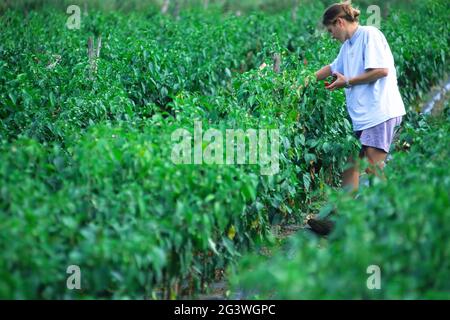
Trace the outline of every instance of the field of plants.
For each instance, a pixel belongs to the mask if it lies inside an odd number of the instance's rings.
[[[314,78],[315,71],[335,58],[340,47],[319,24],[323,11],[331,1],[291,1],[256,1],[212,1],[168,9],[168,13],[160,12],[161,1],[130,1],[122,7],[94,1],[88,7],[81,5],[80,28],[67,28],[67,7],[56,1],[6,1],[0,8],[0,228],[0,299],[172,299],[197,296],[225,272],[231,290],[245,290],[250,298],[306,299],[311,298],[450,298],[450,241],[449,108],[447,103],[435,118],[417,114],[430,89],[448,76],[450,56],[449,18],[450,6],[447,0],[402,1],[385,4],[381,28],[390,44],[396,63],[400,90],[408,112],[392,158],[387,167],[388,181],[372,180],[370,187],[363,188],[357,202],[338,190],[347,155],[361,147],[353,135],[342,91],[329,92]],[[173,132],[181,128],[194,134],[194,121],[200,122],[203,129],[276,129],[280,132],[279,173],[262,176],[259,165],[176,164],[171,160]],[[302,231],[280,244],[272,233],[276,226],[301,224],[308,214],[338,212],[336,231],[326,240]],[[365,285],[368,265],[382,266],[384,290],[369,291]],[[81,289],[67,289],[67,267],[75,265],[81,269]],[[366,1],[360,1],[363,25],[367,20]],[[260,255],[261,247],[271,247],[272,255]]]

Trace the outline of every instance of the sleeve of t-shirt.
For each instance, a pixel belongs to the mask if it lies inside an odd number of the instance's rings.
[[[342,53],[343,49],[342,46],[338,55],[334,61],[330,64],[330,68],[332,73],[338,72],[342,74],[344,74],[343,61],[343,55]]]
[[[365,43],[364,52],[364,69],[383,68],[389,68],[389,58],[388,52],[389,48],[386,40],[381,31],[377,30],[373,30],[367,33],[367,38]]]

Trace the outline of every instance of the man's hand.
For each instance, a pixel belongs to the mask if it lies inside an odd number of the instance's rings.
[[[344,88],[346,85],[346,80],[345,76],[338,72],[332,73],[337,77],[336,81],[335,81],[325,88],[331,91],[335,91],[333,90]]]
[[[376,68],[374,69],[368,69],[362,74],[358,76],[348,79],[351,86],[363,84],[370,83],[377,81],[377,80],[387,76],[389,73],[389,68]],[[331,91],[345,87],[346,85],[347,78],[343,75],[337,72],[333,74],[339,78],[333,83],[325,88]]]

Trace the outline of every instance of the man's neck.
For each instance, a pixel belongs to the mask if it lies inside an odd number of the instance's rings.
[[[353,23],[355,24],[350,24],[349,27],[348,34],[347,32],[346,40],[351,39],[353,35],[354,35],[357,30],[359,25],[358,23]]]

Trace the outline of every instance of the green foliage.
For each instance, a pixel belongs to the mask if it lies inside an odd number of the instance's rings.
[[[260,257],[246,257],[242,259],[239,271],[240,276],[234,279],[235,284],[258,293],[258,298],[311,299],[448,299],[450,295],[450,266],[447,258],[450,253],[448,245],[450,230],[450,199],[448,191],[450,187],[448,159],[449,155],[450,129],[448,118],[443,121],[422,122],[420,126],[405,126],[399,145],[408,140],[413,145],[409,151],[396,153],[386,168],[387,181],[374,180],[372,186],[363,190],[358,198],[354,199],[344,192],[330,191],[329,200],[336,210],[336,228],[327,242],[318,239],[305,231],[292,238],[287,253],[277,254],[268,261]],[[381,290],[369,290],[365,283],[371,274],[365,272],[370,265],[378,265],[381,270]]]
[[[33,11],[26,15],[8,10],[0,19],[3,29],[0,35],[0,249],[0,297],[13,298],[172,298],[184,293],[203,289],[205,283],[213,280],[215,271],[233,262],[255,242],[268,237],[271,224],[297,221],[313,210],[309,205],[320,196],[326,185],[337,185],[347,155],[358,148],[347,119],[342,92],[330,93],[313,80],[315,70],[335,57],[339,46],[315,28],[324,6],[316,2],[303,8],[294,22],[288,12],[271,16],[260,13],[239,17],[223,15],[213,8],[209,15],[196,11],[185,11],[179,21],[159,15],[88,12],[79,31],[64,28],[67,16],[52,10]],[[256,165],[174,165],[170,159],[172,132],[183,127],[192,132],[194,120],[201,120],[204,129],[280,129],[280,174],[263,177]],[[395,33],[396,21],[387,23],[389,41],[409,31],[409,24],[419,25],[417,32],[426,33],[442,48],[431,47],[430,52],[448,52],[448,43],[439,40],[429,24],[418,24],[420,15],[398,14],[403,23]],[[436,80],[437,70],[446,70],[448,58],[423,60],[429,67],[413,82],[405,79],[402,91],[410,102],[415,96],[412,87],[429,85]],[[406,37],[401,47],[393,46],[401,73],[416,72],[412,63],[423,51],[412,37]],[[86,45],[87,37],[101,35],[103,43],[95,79],[90,81]],[[65,286],[67,265],[79,264],[83,277],[81,291],[68,291]],[[274,52],[282,56],[281,73],[275,73],[271,67]],[[262,70],[258,68],[263,62],[270,66]]]
[[[290,48],[300,53],[307,48],[308,42],[313,41],[310,34],[305,34],[305,26],[312,24],[309,18],[300,23],[292,23],[288,17],[283,15],[270,17],[259,14],[241,18],[221,15],[213,11],[211,15],[188,13],[179,23],[161,15],[149,18],[142,14],[90,13],[87,17],[82,16],[81,30],[70,30],[64,27],[66,16],[51,11],[33,12],[26,16],[10,11],[0,18],[5,30],[1,35],[0,85],[4,89],[0,95],[0,102],[4,107],[0,112],[2,137],[9,140],[24,132],[42,141],[62,140],[70,132],[101,121],[126,120],[136,116],[140,118],[153,115],[155,111],[172,113],[169,105],[177,94],[184,91],[197,92],[206,95],[216,95],[219,88],[229,84],[232,76],[258,66],[273,55],[276,46]],[[94,35],[102,35],[103,44],[100,56],[96,82],[85,81],[89,66],[86,51],[87,38]],[[318,8],[311,6],[308,13],[316,12]],[[283,32],[287,25],[292,29],[289,33]],[[48,67],[57,61],[59,55],[60,60],[52,69]]]
[[[442,79],[448,71],[444,66],[447,65],[450,58],[450,37],[449,32],[450,24],[448,18],[438,13],[447,12],[450,8],[449,3],[444,1],[433,1],[421,3],[416,9],[418,13],[403,15],[396,13],[392,13],[392,23],[384,23],[381,28],[389,41],[397,67],[398,81],[404,100],[412,110],[415,106],[416,98],[423,98],[431,86]],[[424,14],[434,19],[423,19]],[[408,31],[402,32],[398,31],[403,28]]]

